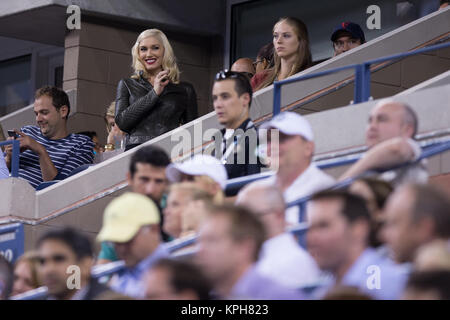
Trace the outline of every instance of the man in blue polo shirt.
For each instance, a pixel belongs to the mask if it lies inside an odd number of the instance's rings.
[[[34,110],[36,117],[37,126],[23,126],[20,131],[15,130],[17,135],[16,139],[20,141],[19,176],[25,179],[35,188],[44,181],[47,181],[66,178],[73,170],[84,164],[89,164],[93,162],[93,149],[94,145],[90,138],[82,135],[72,134],[68,134],[67,123],[67,119],[70,112],[70,104],[67,94],[62,90],[55,87],[46,86],[37,90],[35,95]],[[12,146],[10,145],[5,147],[6,151],[5,161],[10,169],[11,164]],[[7,139],[15,139],[11,137]]]

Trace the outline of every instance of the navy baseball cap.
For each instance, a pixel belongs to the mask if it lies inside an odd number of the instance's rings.
[[[331,37],[331,42],[335,42],[340,32],[345,31],[351,34],[352,37],[356,39],[361,39],[361,44],[365,43],[365,36],[363,31],[359,25],[355,23],[351,22],[343,22],[337,26],[336,27]]]

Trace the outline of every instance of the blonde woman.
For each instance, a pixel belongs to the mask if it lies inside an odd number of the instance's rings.
[[[306,25],[299,19],[292,17],[283,17],[274,25],[273,32],[273,40],[274,50],[273,54],[274,62],[274,67],[257,73],[252,79],[251,83],[252,87],[255,91],[266,87],[270,85],[275,81],[279,81],[287,78],[299,72],[304,70],[312,65],[312,58],[309,43],[308,31]]]
[[[167,38],[163,32],[157,29],[149,29],[142,32],[138,37],[131,51],[133,60],[132,65],[134,72],[131,78],[123,79],[118,83],[116,102],[115,122],[121,130],[127,133],[125,151],[173,129],[196,118],[197,114],[197,107],[196,94],[192,85],[179,80],[180,74],[172,48]]]
[[[14,279],[13,290],[12,295],[16,295],[21,294],[30,290],[37,288],[42,285],[40,280],[38,276],[38,257],[36,252],[32,251],[27,252],[20,257],[18,259],[15,263],[14,268]]]

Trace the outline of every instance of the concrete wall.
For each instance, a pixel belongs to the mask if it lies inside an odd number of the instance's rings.
[[[26,228],[26,248],[31,248],[38,236],[47,230],[54,228],[60,228],[67,225],[74,226],[92,237],[98,232],[101,226],[104,209],[111,199],[125,192],[128,188],[121,188],[120,184],[124,184],[130,153],[129,151],[78,174],[48,188],[36,193],[34,211],[28,210],[26,216],[23,209],[19,210],[28,221],[38,221],[45,218],[45,222]],[[311,124],[315,135],[316,154],[321,154],[353,148],[362,145],[364,140],[364,134],[368,113],[377,101],[370,101],[365,103],[307,115],[306,117]],[[426,89],[407,95],[401,96],[396,99],[410,104],[417,113],[419,118],[419,133],[425,133],[450,127],[450,108],[444,108],[450,100],[450,84],[445,86]],[[428,160],[428,169],[431,176],[437,176],[437,183],[449,183],[444,179],[450,172],[450,151],[433,157]],[[21,189],[19,193],[4,192],[8,186],[0,184],[0,193],[6,195],[5,203],[9,203],[22,193],[32,195],[32,190]],[[169,151],[174,142],[169,133],[147,143],[148,144],[156,143]],[[337,178],[348,167],[341,167],[325,170]],[[116,191],[104,197],[100,196],[109,190],[105,185],[114,186]],[[87,205],[79,207],[81,201],[90,199],[96,200]],[[71,207],[75,209],[61,215],[57,213]],[[26,201],[22,200],[20,206],[26,206]],[[12,179],[2,180],[6,183]],[[33,200],[27,198],[28,203]]]

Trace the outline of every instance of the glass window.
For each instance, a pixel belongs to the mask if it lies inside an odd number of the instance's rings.
[[[0,61],[0,116],[13,112],[30,104],[31,96],[31,55],[27,55],[21,57]]]
[[[308,0],[259,0],[236,4],[231,6],[231,39],[230,66],[237,58],[248,57],[255,59],[259,48],[272,40],[272,27],[280,17],[291,16],[299,18],[307,25],[308,29],[313,60],[317,61],[333,57],[333,48],[330,38],[335,26],[345,21],[351,21],[359,24],[365,33],[366,41],[368,41],[397,28],[437,9],[439,5],[439,0],[395,0],[341,0],[337,1],[321,0],[312,1]],[[381,13],[381,29],[369,30],[365,24],[370,15],[366,13],[367,7],[374,4],[379,5]]]

